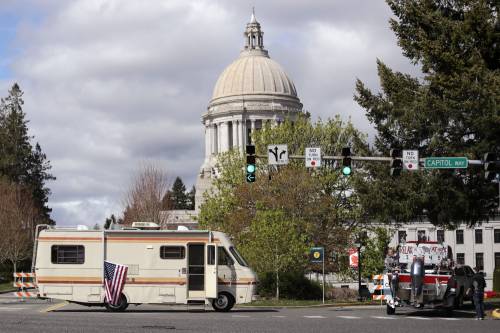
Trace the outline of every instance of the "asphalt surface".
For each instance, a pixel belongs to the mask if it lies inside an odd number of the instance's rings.
[[[236,308],[228,313],[217,313],[208,308],[204,311],[202,307],[193,307],[188,310],[186,306],[144,305],[137,306],[131,305],[124,313],[111,313],[100,307],[88,307],[57,301],[28,300],[23,302],[6,295],[0,295],[0,332],[175,332],[289,332],[402,332],[406,333],[417,332],[500,332],[500,320],[487,319],[483,321],[475,321],[474,312],[470,305],[448,317],[440,310],[427,309],[418,311],[410,308],[399,308],[394,316],[385,315],[385,307],[374,306],[352,307],[278,308]]]

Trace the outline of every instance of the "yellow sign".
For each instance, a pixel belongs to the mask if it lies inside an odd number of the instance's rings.
[[[317,251],[316,250],[313,254],[314,258],[317,259],[321,257],[321,253]]]

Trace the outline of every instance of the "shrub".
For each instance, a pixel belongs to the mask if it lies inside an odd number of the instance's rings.
[[[325,298],[337,301],[354,301],[357,299],[358,295],[358,290],[353,289],[345,288],[330,287],[326,292]]]
[[[288,272],[280,274],[280,298],[307,300],[318,300],[322,298],[322,289],[320,284],[305,277],[303,272]],[[276,281],[274,272],[266,272],[259,277],[258,294],[263,297],[274,297],[276,292]]]

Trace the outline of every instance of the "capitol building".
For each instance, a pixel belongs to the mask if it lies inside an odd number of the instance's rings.
[[[237,149],[244,153],[245,146],[251,143],[251,133],[263,127],[265,123],[270,122],[274,124],[281,122],[285,119],[295,119],[302,111],[303,106],[298,97],[294,83],[280,65],[269,56],[269,52],[264,48],[264,33],[254,14],[252,14],[250,21],[247,25],[243,37],[243,48],[238,58],[223,71],[216,82],[207,110],[202,116],[205,133],[205,155],[196,184],[196,209],[203,203],[203,193],[210,189],[212,179],[217,176],[216,161],[217,154],[233,149]]]

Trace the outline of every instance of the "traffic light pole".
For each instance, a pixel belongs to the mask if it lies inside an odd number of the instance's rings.
[[[383,157],[361,156],[352,156],[351,154],[350,158],[354,161],[364,161],[385,162],[389,162],[393,159],[390,157]],[[335,155],[330,156],[321,156],[321,160],[342,160],[345,156]],[[475,165],[480,166],[485,163],[481,160],[468,160],[468,165]],[[301,160],[305,159],[305,155],[289,155],[288,158],[293,159]],[[266,155],[256,155],[257,158],[266,159],[269,157]],[[425,161],[425,158],[420,158],[419,161],[422,166]]]

